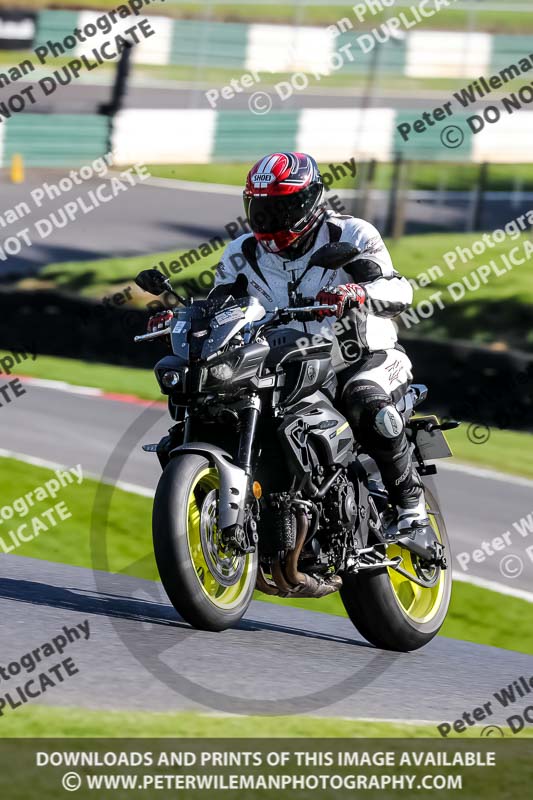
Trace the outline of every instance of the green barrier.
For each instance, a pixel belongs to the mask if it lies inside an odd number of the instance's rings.
[[[194,65],[198,64],[209,67],[231,67],[244,70],[246,58],[247,40],[249,26],[242,24],[220,23],[207,23],[196,21],[176,20],[173,25],[173,33],[170,54],[170,63],[180,65]]]
[[[425,131],[418,133],[413,130],[414,123],[421,117],[421,113],[411,112],[397,112],[395,122],[393,144],[393,155],[400,155],[406,159],[436,161],[470,161],[473,147],[473,134],[466,121],[468,115],[457,113],[441,122],[437,122],[432,126],[427,126]],[[404,140],[397,128],[404,123],[411,125],[411,130],[407,132],[408,141]]]
[[[37,26],[34,44],[34,48],[41,45],[45,45],[48,40],[57,41],[62,42],[65,37],[72,34],[78,23],[79,12],[73,11],[55,11],[43,10],[37,16]]]
[[[274,112],[264,115],[254,115],[249,111],[218,112],[217,117],[213,158],[219,161],[232,160],[238,156],[240,160],[248,160],[256,158],[262,153],[282,151],[294,151],[297,147],[297,136],[299,117],[299,111],[288,111]]]
[[[52,115],[36,114],[21,114],[5,122],[3,164],[9,164],[14,153],[22,154],[26,166],[74,166],[90,162],[96,158],[105,154],[108,149],[109,121],[105,116],[65,114]]]
[[[348,32],[337,36],[335,44],[336,52],[343,56],[343,64],[340,72],[344,73],[367,74],[371,71],[396,75],[405,75],[407,46],[405,40],[395,40],[382,44],[376,43],[368,32]],[[357,44],[357,35],[366,38]],[[371,47],[369,51],[364,51]]]

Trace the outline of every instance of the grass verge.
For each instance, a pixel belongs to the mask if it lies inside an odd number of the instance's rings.
[[[386,722],[301,716],[275,716],[269,717],[204,715],[195,713],[161,713],[106,711],[93,711],[76,708],[63,708],[26,705],[3,719],[0,729],[0,738],[15,737],[65,737],[72,738],[95,737],[124,738],[152,737],[219,738],[257,738],[259,730],[261,738],[285,738],[300,737],[321,739],[326,738],[441,738],[435,726],[418,724],[397,724]],[[469,729],[462,737],[478,738],[481,728],[476,726]],[[533,731],[525,730],[520,736],[533,738]],[[449,738],[459,738],[454,734]]]
[[[103,364],[49,356],[40,356],[34,361],[23,361],[19,371],[23,375],[51,380],[65,381],[78,385],[100,388],[105,391],[132,394],[147,400],[164,400],[159,391],[152,372],[148,370]],[[533,479],[533,451],[530,434],[522,432],[492,429],[488,441],[483,444],[475,444],[467,437],[468,423],[464,423],[460,428],[446,434],[455,457],[461,462]]]
[[[38,356],[36,360],[23,362],[18,366],[21,374],[41,379],[61,381],[80,386],[99,388],[107,392],[134,395],[142,399],[164,401],[151,370],[141,369],[48,356]],[[27,391],[32,391],[28,386]]]
[[[433,313],[428,315],[427,304],[413,318],[407,313],[399,319],[400,327],[407,335],[428,336],[440,339],[463,339],[482,344],[494,343],[523,350],[533,348],[533,331],[530,322],[533,288],[530,273],[533,250],[530,238],[522,233],[516,223],[510,235],[498,244],[484,246],[476,256],[471,247],[482,239],[482,233],[462,234],[455,233],[412,235],[390,244],[391,255],[398,271],[413,282],[415,288],[414,311],[424,302],[433,298]],[[210,280],[223,251],[220,241],[213,238],[210,244],[204,244],[187,251],[175,251],[144,256],[108,258],[84,262],[62,262],[41,267],[36,277],[19,281],[19,288],[56,288],[95,298],[128,286],[133,287],[133,300],[138,304],[146,304],[149,297],[133,286],[133,278],[141,269],[158,265],[161,260],[168,266],[174,264],[172,279],[177,290],[198,295],[206,292],[203,284],[194,284],[203,274]],[[496,265],[481,277],[476,270],[492,262]],[[227,232],[220,230],[220,240],[227,240]],[[465,260],[460,260],[459,248],[466,252]],[[239,201],[235,197],[235,212],[238,213]],[[508,261],[511,251],[515,262]]]
[[[295,2],[276,5],[226,3],[212,6],[207,13],[204,3],[177,2],[151,5],[145,10],[146,14],[162,14],[167,16],[198,19],[207,21],[212,20],[237,21],[333,25],[339,19],[347,17],[352,21],[356,31],[377,27],[392,17],[391,9],[387,8],[376,14],[368,13],[362,21],[354,16],[352,4],[343,4],[312,6],[301,9]],[[485,9],[465,11],[460,9],[446,8],[433,16],[421,21],[417,27],[423,29],[477,30],[498,33],[512,33],[523,34],[533,30],[532,15],[527,10],[509,13],[501,9]],[[49,8],[49,0],[2,0],[0,7],[35,9]],[[116,7],[116,0],[84,0],[83,6],[87,8],[108,10]],[[79,8],[79,0],[54,0],[54,8]]]
[[[131,575],[152,580],[158,579],[151,544],[151,500],[110,487],[99,487],[94,480],[84,479],[80,485],[73,483],[63,488],[54,502],[63,501],[72,514],[70,518],[41,532],[36,538],[15,548],[8,532],[23,521],[30,522],[35,515],[41,515],[53,502],[45,498],[30,508],[22,518],[23,507],[11,523],[0,524],[0,550],[19,555]],[[448,619],[442,632],[445,636],[532,654],[533,644],[530,633],[530,605],[524,601],[508,597],[458,582],[455,586]],[[11,459],[0,458],[0,478],[3,488],[3,501],[6,505],[42,485],[52,475],[51,471]],[[292,601],[291,605],[318,612],[346,616],[339,595],[333,595],[318,601],[308,600]],[[106,548],[106,559],[92,551],[90,543],[91,520],[93,514],[99,542]],[[257,594],[257,599],[280,603],[284,601]],[[104,510],[107,500],[110,511],[106,521]],[[133,518],[136,522],[134,527],[129,523]]]
[[[207,247],[210,255],[202,256],[199,248],[196,252],[181,250],[131,257],[112,257],[91,261],[54,263],[41,267],[35,278],[23,279],[17,284],[22,288],[33,287],[36,283],[41,288],[55,288],[93,299],[102,299],[110,292],[115,292],[130,286],[132,291],[130,295],[134,305],[145,307],[154,297],[142,292],[134,283],[134,278],[141,270],[158,266],[162,260],[167,265],[175,263],[176,274],[171,278],[174,286],[185,287],[196,280],[204,270],[211,270],[218,262],[217,254],[222,255],[223,247],[218,241]]]
[[[172,81],[190,88],[195,88],[200,92],[216,87],[223,87],[235,79],[242,68],[233,67],[186,64],[136,64],[132,65],[131,80],[140,87],[153,85],[161,81],[167,84]],[[465,84],[465,79],[422,77],[412,77],[387,71],[383,68],[379,74],[379,91],[397,91],[416,97],[418,91],[452,93]],[[333,72],[318,83],[310,73],[309,92],[337,90],[366,90],[368,83],[368,69],[362,68],[359,72],[341,71]],[[49,71],[65,66],[72,60],[72,55],[48,59],[45,66],[38,64],[32,50],[0,51],[0,63],[2,70],[30,59],[35,67],[34,78],[41,77]],[[94,81],[96,86],[112,82],[116,66],[114,62],[105,62],[98,66],[97,72],[82,73],[88,84]],[[273,91],[277,83],[291,80],[293,72],[259,72],[262,87]],[[506,86],[507,93],[518,90],[523,83],[518,80],[512,80]],[[218,110],[232,110],[232,99],[218,101]],[[204,108],[211,108],[209,101],[205,97]],[[103,85],[100,91],[105,92]]]
[[[408,187],[414,190],[446,189],[452,191],[467,191],[477,186],[480,173],[480,165],[472,164],[433,162],[412,162],[409,167]],[[149,165],[148,169],[153,176],[199,182],[218,183],[239,186],[243,185],[251,165],[247,162],[233,163],[220,163],[193,165],[189,164]],[[489,166],[486,177],[488,191],[512,191],[519,185],[522,191],[533,191],[533,164],[493,164]],[[390,189],[394,166],[390,163],[379,163],[376,168],[375,178],[373,184],[374,189]],[[335,181],[330,189],[332,194],[340,189],[357,189],[358,183],[348,176],[346,176]],[[319,164],[322,173],[330,171],[330,164],[323,162]]]

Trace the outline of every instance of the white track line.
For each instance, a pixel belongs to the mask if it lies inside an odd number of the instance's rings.
[[[443,460],[439,460],[438,464],[438,468],[447,471],[453,471],[460,472],[483,479],[488,479],[526,487],[533,490],[533,480],[485,468],[478,467],[458,462],[451,462]]]
[[[101,396],[105,394],[104,391],[98,388],[79,385],[75,385],[62,381],[37,378],[22,376],[22,380],[27,384],[49,389],[68,392],[74,394],[93,396]]]
[[[469,584],[501,594],[523,600],[529,603],[533,603],[533,593],[520,589],[511,587],[501,583],[488,580],[474,576],[466,575],[463,573],[453,570],[453,577],[455,581]]]
[[[450,462],[441,458],[438,463],[439,469],[464,473],[482,479],[488,479],[506,483],[525,487],[533,490],[533,480],[526,478],[458,462]],[[97,388],[74,385],[63,381],[50,380],[21,376],[24,382],[38,387],[78,394],[105,398],[106,394],[103,390]]]
[[[225,195],[236,196],[242,196],[242,188],[238,186],[203,182],[195,182],[169,178],[151,177],[143,181],[139,186],[153,186],[166,189]],[[120,172],[112,172],[113,175],[119,176]]]
[[[87,472],[83,470],[83,477],[95,480],[106,485],[112,485],[124,491],[146,497],[153,498],[155,494],[153,490],[139,485],[119,480],[115,482],[105,480],[98,474]],[[0,457],[11,458],[35,466],[54,470],[59,469],[67,469],[67,465],[1,448],[0,449]]]
[[[499,583],[468,575],[454,570],[453,576],[456,581],[466,583],[501,594],[533,603],[533,593],[518,589]],[[31,465],[52,469],[65,469],[67,465],[0,448],[0,457],[12,458]],[[118,480],[116,483],[108,482],[124,491],[150,498],[154,498],[154,491],[142,486]],[[103,480],[100,475],[84,472],[84,476],[103,483],[109,483]]]

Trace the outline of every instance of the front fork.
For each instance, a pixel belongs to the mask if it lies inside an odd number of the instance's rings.
[[[261,401],[257,394],[243,400],[237,410],[239,414],[241,425],[241,429],[236,464],[245,471],[249,478],[251,477],[253,444],[254,444],[257,426],[261,410]]]
[[[236,465],[246,473],[249,492],[252,468],[253,449],[261,408],[261,400],[256,394],[242,399],[235,409],[239,415],[240,423],[240,434],[236,461]],[[255,551],[258,539],[256,522],[251,513],[245,508],[244,524],[235,526],[222,532],[223,539],[228,546],[237,550],[244,555]]]

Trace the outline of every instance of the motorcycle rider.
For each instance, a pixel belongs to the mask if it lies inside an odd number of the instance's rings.
[[[369,222],[327,210],[324,195],[324,185],[316,161],[305,153],[287,152],[267,155],[254,165],[248,174],[244,194],[245,210],[252,233],[243,234],[228,245],[217,268],[215,286],[223,286],[247,278],[247,294],[257,297],[267,311],[290,305],[297,292],[302,297],[314,297],[320,304],[336,305],[336,312],[327,312],[319,322],[290,324],[302,330],[301,347],[310,346],[317,334],[334,342],[334,361],[341,390],[339,405],[347,417],[361,446],[376,462],[392,503],[397,509],[398,529],[404,533],[426,527],[428,522],[422,483],[413,463],[402,417],[395,406],[412,381],[411,362],[398,342],[393,318],[408,308],[413,300],[412,286],[394,268],[388,251],[379,233]],[[306,266],[310,256],[323,245],[336,241],[349,242],[357,248],[357,254],[349,265],[338,271]],[[345,333],[335,342],[340,327]]]

